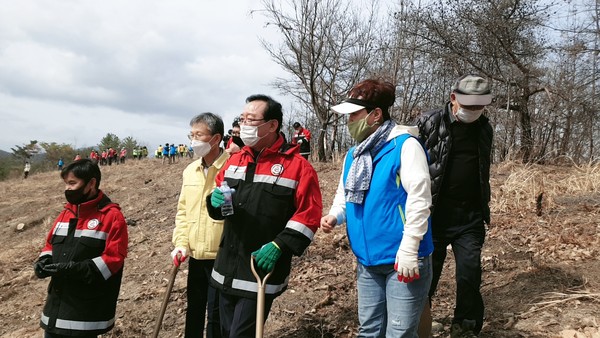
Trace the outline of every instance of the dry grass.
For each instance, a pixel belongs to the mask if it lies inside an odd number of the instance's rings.
[[[506,162],[495,166],[492,181],[492,197],[491,208],[494,213],[510,212],[536,209],[536,199],[543,192],[542,208],[555,210],[566,208],[565,203],[560,203],[566,197],[576,198],[578,197],[587,202],[591,201],[595,204],[600,204],[600,164],[594,164],[566,167],[562,166],[524,165],[513,162]]]

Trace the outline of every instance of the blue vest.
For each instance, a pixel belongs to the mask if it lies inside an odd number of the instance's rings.
[[[359,262],[366,266],[375,266],[395,263],[396,254],[402,239],[405,220],[405,213],[407,193],[401,185],[399,171],[401,165],[400,161],[402,145],[411,136],[407,134],[401,134],[388,142],[373,159],[373,173],[369,189],[366,193],[362,204],[346,202],[347,232],[351,247]],[[427,232],[421,241],[418,253],[419,258],[429,256],[433,251],[431,228],[431,219],[429,219]],[[353,154],[355,146],[348,151],[344,167],[344,184],[346,181],[350,167],[354,159]]]

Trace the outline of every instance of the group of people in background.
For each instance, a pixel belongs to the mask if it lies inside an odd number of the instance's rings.
[[[128,149],[123,147],[119,150],[110,147],[100,152],[94,149],[92,149],[87,157],[89,159],[100,166],[116,164],[125,164],[126,160],[128,157]],[[132,148],[132,158],[135,160],[140,160],[148,156],[148,151],[146,146],[141,146]],[[62,170],[65,163],[62,157],[57,162],[57,170]],[[79,153],[73,158],[73,162],[81,160],[83,157]]]
[[[293,146],[299,145],[298,149],[301,156],[308,160],[311,152],[311,146],[310,142],[311,138],[311,134],[309,130],[305,128],[298,122],[293,123],[294,132],[292,136],[290,144]],[[238,152],[244,145],[244,143],[240,136],[240,127],[239,120],[236,119],[232,124],[232,129],[229,129],[227,133],[223,137],[223,143],[225,151],[231,154]],[[287,143],[284,132],[280,131],[280,133],[285,143]]]
[[[259,325],[256,321],[258,283],[253,272],[270,276],[264,287],[263,321],[267,320],[273,301],[287,289],[294,256],[300,256],[312,242],[319,227],[327,234],[345,222],[350,245],[357,261],[356,279],[358,303],[359,337],[430,337],[435,293],[449,245],[455,255],[457,292],[451,338],[477,337],[483,325],[484,307],[481,295],[481,250],[490,216],[489,208],[490,194],[489,176],[492,127],[482,111],[493,101],[489,81],[476,75],[466,75],[458,79],[451,88],[449,102],[442,108],[423,113],[412,126],[397,125],[392,119],[390,110],[395,100],[395,85],[378,79],[369,79],[356,84],[341,103],[331,108],[333,112],[347,117],[348,132],[357,144],[346,153],[333,202],[325,216],[317,173],[307,159],[305,144],[310,143],[310,132],[297,123],[292,141],[287,143],[281,131],[283,116],[282,105],[267,95],[253,95],[247,98],[240,117],[226,143],[222,118],[209,112],[197,115],[190,122],[190,146],[198,158],[185,168],[174,223],[171,258],[178,268],[189,256],[187,280],[187,306],[184,337],[220,337],[254,337]],[[57,220],[34,268],[38,278],[53,277],[41,322],[47,337],[79,336],[94,337],[113,328],[116,303],[127,245],[127,230],[119,209],[99,190],[100,174],[93,161],[81,160],[71,164],[60,173],[66,184],[67,207]],[[108,296],[88,303],[82,301],[83,285],[93,285],[95,294]],[[77,251],[79,241],[94,241],[101,245],[90,247],[89,251]],[[225,183],[232,191],[230,204],[226,204]],[[75,209],[88,211],[79,218],[73,217]],[[161,153],[170,155],[172,146],[166,144]],[[229,213],[222,212],[222,205],[229,205]],[[102,303],[102,311],[96,311],[97,301]]]
[[[173,144],[166,143],[163,145],[159,145],[155,151],[155,158],[162,159],[163,165],[166,161],[169,164],[176,163],[176,159],[189,158],[193,158],[194,153],[192,147],[182,144],[177,145]]]

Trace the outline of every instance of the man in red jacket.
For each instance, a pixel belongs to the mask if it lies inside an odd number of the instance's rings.
[[[224,180],[235,190],[232,197],[234,215],[223,217],[220,208],[224,201],[224,194],[216,187],[207,199],[207,209],[212,219],[225,219],[221,243],[211,275],[211,283],[220,291],[219,306],[221,329],[223,337],[254,337],[256,328],[257,284],[250,267],[250,259],[254,256],[255,266],[264,274],[273,271],[265,286],[264,319],[268,316],[273,300],[287,288],[293,255],[300,256],[310,244],[319,226],[322,212],[322,200],[316,172],[307,160],[299,155],[297,147],[285,143],[280,133],[282,118],[281,104],[264,95],[252,95],[248,99],[240,120],[240,136],[245,145],[240,152],[232,154],[215,179],[218,188]]]
[[[89,159],[82,159],[67,166],[60,172],[66,186],[65,195],[68,202],[55,221],[53,226],[47,236],[45,245],[34,267],[34,272],[38,278],[51,277],[47,299],[42,313],[40,325],[45,331],[45,338],[58,338],[74,336],[91,338],[109,331],[114,327],[115,319],[116,305],[120,287],[124,261],[127,255],[128,239],[127,225],[118,205],[112,202],[99,188],[101,174],[98,165]]]
[[[299,122],[295,122],[293,125],[295,132],[291,140],[292,144],[296,144],[300,145],[300,153],[306,160],[309,157],[311,149],[310,142],[311,138],[311,134],[309,130],[303,127]]]

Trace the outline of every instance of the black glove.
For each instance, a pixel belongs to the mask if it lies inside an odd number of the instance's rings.
[[[69,275],[71,271],[72,271],[75,264],[75,262],[70,262],[56,263],[48,264],[42,267],[43,272],[50,276],[56,277],[65,276]]]
[[[78,280],[84,283],[90,284],[95,282],[104,280],[104,278],[95,266],[92,260],[84,260],[86,261],[76,262],[72,261],[68,262],[48,264],[41,268],[43,272],[50,276],[63,277]]]
[[[37,277],[41,279],[49,276],[51,275],[47,274],[44,270],[44,267],[52,262],[52,257],[50,256],[42,256],[34,265],[34,272]]]

